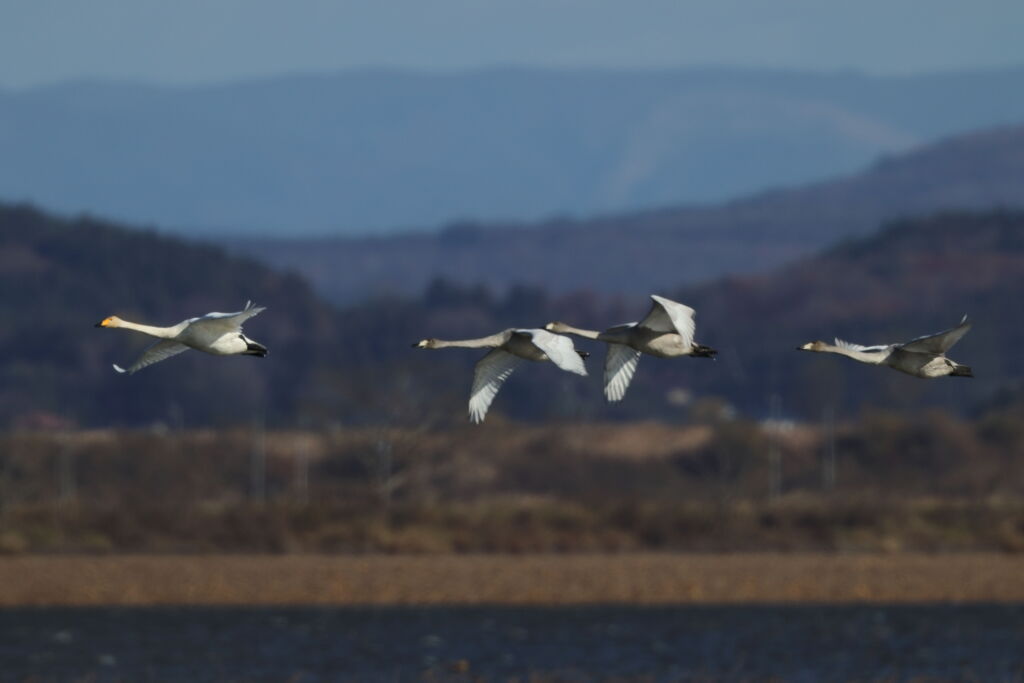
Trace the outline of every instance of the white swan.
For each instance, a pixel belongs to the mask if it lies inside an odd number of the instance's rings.
[[[606,342],[608,347],[604,371],[604,393],[609,402],[621,401],[634,375],[641,353],[663,358],[671,358],[683,356],[712,357],[718,352],[707,346],[697,344],[693,341],[695,333],[694,310],[686,305],[652,294],[653,305],[644,320],[613,327],[601,332],[576,328],[561,322],[552,322],[545,326],[547,330],[558,333],[567,333]]]
[[[837,338],[834,345],[821,341],[810,342],[799,347],[798,350],[832,353],[843,355],[863,363],[886,366],[917,377],[926,379],[947,376],[974,377],[971,368],[946,358],[945,353],[970,330],[971,324],[965,315],[957,327],[935,334],[921,337],[906,343],[870,346],[863,346],[843,341]]]
[[[524,359],[531,361],[544,361],[549,360],[562,369],[583,376],[587,374],[583,361],[589,354],[576,350],[570,338],[550,333],[542,329],[516,329],[512,328],[484,338],[448,341],[430,338],[417,342],[412,346],[427,349],[434,349],[450,347],[479,348],[489,348],[493,349],[476,363],[469,403],[469,417],[475,423],[482,422],[494,398],[504,382]]]
[[[265,358],[267,354],[267,348],[242,334],[242,323],[265,310],[265,307],[254,307],[250,300],[242,311],[233,313],[212,312],[200,317],[189,319],[169,327],[157,327],[129,322],[112,315],[96,324],[96,327],[130,329],[155,337],[161,340],[147,348],[134,364],[126,370],[115,364],[113,368],[118,372],[132,374],[145,367],[178,354],[191,348],[217,355],[251,355]]]

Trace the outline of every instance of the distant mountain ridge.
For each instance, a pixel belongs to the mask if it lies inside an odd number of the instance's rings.
[[[795,189],[767,192],[717,206],[674,208],[581,221],[555,221],[529,226],[454,225],[438,234],[411,234],[381,238],[231,242],[230,246],[279,267],[300,270],[329,298],[337,302],[355,301],[370,293],[416,294],[435,276],[467,284],[485,284],[500,290],[517,283],[537,285],[555,292],[587,290],[608,294],[641,294],[740,273],[763,272],[846,239],[870,234],[886,221],[945,210],[1024,206],[1024,126],[1010,126],[963,135],[877,162],[860,174]]]
[[[0,199],[32,202],[63,213],[87,213],[194,234],[349,234],[438,225],[455,220],[532,220],[553,215],[585,216],[673,204],[718,201],[770,187],[789,186],[855,170],[874,158],[957,132],[1024,120],[1024,69],[990,70],[893,78],[844,73],[810,73],[732,69],[598,70],[494,69],[476,72],[433,74],[391,70],[357,70],[331,75],[295,76],[221,86],[167,87],[86,83],[0,92]]]

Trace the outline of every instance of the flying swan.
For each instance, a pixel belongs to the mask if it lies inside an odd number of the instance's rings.
[[[469,414],[471,421],[478,424],[483,421],[490,405],[502,385],[523,360],[536,361],[549,360],[562,369],[583,376],[587,375],[583,360],[590,354],[576,350],[570,338],[554,334],[542,329],[516,329],[512,328],[484,338],[448,341],[430,338],[417,342],[412,346],[427,349],[436,349],[450,347],[477,348],[493,349],[476,363],[469,402]]]
[[[643,320],[616,326],[601,332],[576,328],[561,322],[552,322],[544,327],[551,332],[572,334],[608,343],[604,372],[604,393],[609,403],[622,400],[635,373],[641,354],[646,354],[662,358],[671,358],[683,356],[702,357],[713,357],[718,351],[693,341],[695,333],[694,309],[682,304],[657,295],[650,295],[653,302],[651,309]]]
[[[920,337],[906,343],[870,346],[864,346],[847,342],[837,338],[834,345],[821,341],[809,342],[797,348],[800,350],[840,354],[863,363],[886,366],[917,377],[926,379],[947,376],[973,377],[972,369],[945,357],[945,353],[969,331],[971,324],[965,315],[957,327],[932,335]]]
[[[113,368],[118,372],[132,374],[143,368],[171,357],[191,348],[216,355],[234,355],[238,354],[264,357],[268,354],[266,347],[246,337],[242,332],[242,324],[250,318],[264,311],[266,307],[254,307],[250,300],[242,311],[231,313],[212,312],[200,317],[189,319],[169,327],[158,327],[129,322],[114,316],[108,317],[96,324],[96,327],[130,329],[161,339],[146,349],[136,362],[126,370],[115,364]]]

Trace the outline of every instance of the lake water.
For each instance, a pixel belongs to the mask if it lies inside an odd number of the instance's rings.
[[[967,606],[857,606],[490,608],[273,608],[0,609],[0,681],[319,681],[518,680],[549,681],[631,680],[654,681],[779,679],[787,681],[902,680],[921,678],[947,680],[1024,681],[1024,605],[971,605]]]

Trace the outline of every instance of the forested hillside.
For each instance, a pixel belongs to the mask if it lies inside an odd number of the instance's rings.
[[[1014,390],[1024,378],[1024,362],[1017,351],[1024,342],[1024,316],[1015,304],[1024,296],[1024,212],[998,211],[981,213],[949,213],[892,223],[875,235],[841,245],[767,274],[720,279],[696,286],[667,288],[660,291],[697,309],[697,340],[720,350],[717,360],[643,358],[625,401],[608,407],[599,394],[604,346],[582,339],[577,346],[595,352],[587,363],[592,376],[584,380],[555,373],[548,376],[559,396],[552,402],[552,387],[537,382],[540,368],[529,367],[507,383],[495,403],[495,412],[516,415],[551,415],[642,419],[648,417],[684,419],[706,399],[719,398],[749,415],[767,416],[771,395],[779,395],[784,416],[818,420],[825,406],[847,414],[868,410],[919,412],[935,406],[968,413],[997,393]],[[651,304],[645,295],[604,296],[592,293],[556,296],[537,289],[517,288],[500,297],[483,288],[463,288],[439,282],[430,287],[420,300],[389,306],[391,319],[411,327],[397,336],[380,327],[379,339],[405,340],[418,328],[427,336],[476,336],[510,325],[539,325],[555,318],[594,329],[641,318]],[[808,341],[838,337],[864,344],[899,342],[954,326],[965,313],[975,322],[972,330],[949,354],[974,369],[975,379],[947,378],[928,382],[883,368],[865,367],[843,358],[795,351],[797,346]],[[379,309],[363,307],[347,311],[354,327],[381,323]],[[451,351],[467,364],[476,357]]]
[[[851,409],[919,409],[937,404],[967,410],[1002,388],[1016,386],[1024,376],[1024,361],[1017,351],[1024,342],[1024,315],[1017,304],[1024,295],[1024,212],[999,211],[986,213],[951,213],[893,223],[879,234],[842,245],[767,275],[728,279],[676,292],[698,308],[707,343],[722,345],[722,373],[713,384],[702,382],[698,391],[720,391],[751,411],[764,406],[767,395],[779,392],[797,414],[809,415],[827,403]],[[792,351],[797,343],[836,337],[861,344],[896,343],[954,326],[965,313],[974,323],[971,332],[949,352],[951,357],[974,368],[974,380],[924,381],[882,368],[865,367],[843,358]]]
[[[266,413],[270,419],[292,413],[302,402],[336,332],[333,314],[299,277],[277,272],[248,260],[227,257],[220,248],[187,243],[150,232],[129,230],[87,217],[71,221],[51,217],[27,206],[0,206],[0,317],[0,421],[29,420],[47,416],[75,424],[116,424],[163,421],[207,424],[251,419]],[[239,310],[249,298],[270,309],[250,322],[246,330],[272,349],[269,358],[216,358],[193,351],[130,377],[115,374],[110,363],[128,364],[152,340],[132,332],[95,329],[93,325],[108,314],[161,326],[213,310]]]
[[[468,223],[453,225],[438,234],[417,234],[384,238],[341,240],[292,240],[231,242],[230,246],[278,266],[302,270],[322,294],[337,302],[353,302],[370,293],[388,292],[414,296],[435,276],[470,285],[482,283],[500,291],[518,282],[542,286],[554,292],[589,291],[639,294],[734,274],[763,272],[846,239],[868,235],[886,221],[939,211],[1024,206],[1024,125],[987,131],[950,139],[907,154],[884,159],[857,175],[801,188],[769,192],[723,205],[668,209],[581,221],[561,220],[530,226],[504,226]]]
[[[87,219],[61,220],[27,207],[1,207],[0,212],[0,313],[0,420],[5,424],[134,425],[159,423],[190,426],[246,423],[265,418],[269,424],[310,426],[336,424],[431,426],[463,423],[473,365],[483,353],[467,350],[422,351],[409,346],[424,337],[458,338],[480,336],[508,327],[540,326],[555,318],[587,327],[602,327],[642,318],[650,304],[645,294],[550,294],[540,287],[514,287],[505,293],[437,280],[416,297],[376,297],[338,311],[316,297],[302,278],[224,254],[221,250]],[[839,411],[894,410],[918,412],[932,405],[967,413],[1016,388],[1024,375],[1024,319],[1015,306],[1024,294],[1024,212],[996,211],[980,213],[949,213],[895,223],[876,235],[847,243],[768,274],[721,279],[698,285],[659,290],[698,309],[698,340],[720,350],[718,360],[644,358],[625,401],[608,407],[600,394],[604,347],[582,339],[577,345],[591,351],[589,378],[578,378],[546,364],[527,364],[505,384],[487,421],[511,418],[548,420],[665,418],[682,421],[723,401],[754,417],[767,415],[770,395],[780,395],[785,416],[818,420],[823,406],[834,405]],[[128,377],[115,374],[110,363],[129,363],[150,340],[132,332],[94,329],[92,324],[109,314],[163,325],[212,310],[237,310],[249,298],[269,309],[248,323],[247,333],[270,348],[269,358],[216,358],[193,351]],[[837,336],[859,343],[899,342],[954,325],[966,312],[976,325],[950,355],[973,368],[977,378],[925,381],[837,358],[796,352],[798,343]]]

